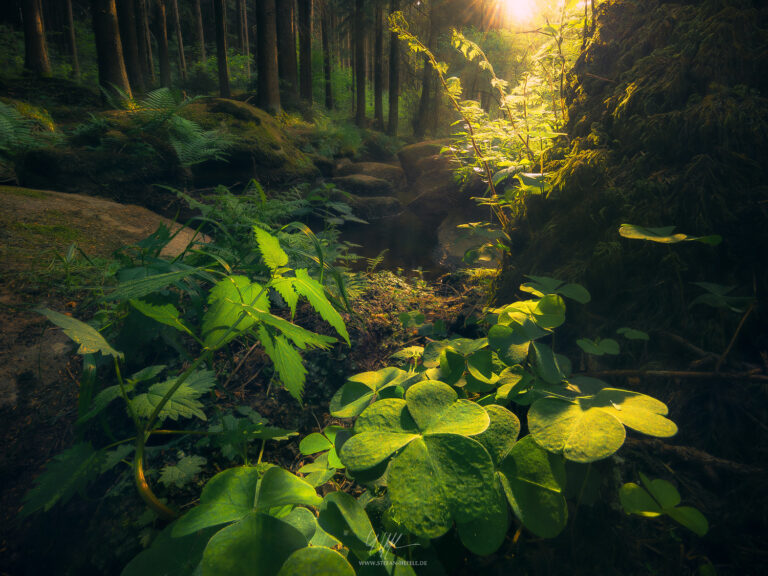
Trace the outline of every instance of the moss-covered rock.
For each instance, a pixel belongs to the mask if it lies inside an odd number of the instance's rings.
[[[744,293],[764,290],[768,281],[764,260],[768,249],[768,163],[768,76],[764,75],[768,65],[768,7],[742,0],[616,0],[602,4],[598,14],[596,34],[570,74],[568,102],[568,131],[573,139],[570,153],[555,164],[555,189],[548,200],[532,199],[527,206],[527,218],[515,223],[513,259],[507,264],[498,298],[510,298],[526,273],[544,274],[586,282],[596,298],[592,308],[618,322],[639,320],[647,326],[679,323],[688,316],[687,305],[698,293],[690,282],[705,281],[738,286]],[[725,242],[718,248],[692,243],[670,247],[619,237],[618,228],[624,222],[647,226],[677,225],[679,231],[693,235],[722,234]]]
[[[202,187],[221,184],[228,185],[247,182],[254,177],[264,184],[281,185],[314,178],[319,175],[319,171],[310,158],[292,144],[277,121],[267,113],[246,103],[234,100],[214,98],[197,101],[183,108],[180,115],[196,122],[206,129],[222,128],[233,137],[234,143],[228,152],[226,160],[212,160],[193,167],[193,174],[196,185]]]

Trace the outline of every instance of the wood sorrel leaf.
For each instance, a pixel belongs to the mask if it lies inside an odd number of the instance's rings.
[[[334,394],[330,404],[331,415],[341,418],[356,417],[379,396],[386,395],[387,391],[394,393],[394,389],[408,379],[408,373],[395,367],[389,367],[381,370],[361,373],[353,376]]]
[[[567,521],[567,505],[562,492],[565,485],[565,469],[562,457],[549,453],[537,445],[529,434],[514,445],[507,456],[499,465],[499,477],[509,502],[516,515],[530,531],[540,537],[547,538],[554,537],[562,531]]]
[[[355,576],[355,571],[344,556],[335,551],[328,548],[314,546],[297,550],[285,561],[277,576]]]

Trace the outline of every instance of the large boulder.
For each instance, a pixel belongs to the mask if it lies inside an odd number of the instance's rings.
[[[308,156],[293,145],[278,122],[266,112],[247,103],[228,99],[213,98],[194,102],[180,110],[181,115],[196,122],[207,130],[222,128],[233,137],[233,144],[224,160],[211,160],[193,167],[194,182],[197,187],[223,185],[245,184],[254,178],[264,184],[283,185],[314,178],[319,175],[319,170]]]
[[[387,181],[396,189],[402,188],[406,183],[406,178],[403,169],[396,165],[374,162],[359,162],[355,163],[347,161],[339,163],[336,170],[337,176],[347,176],[360,174],[377,178]]]
[[[422,169],[419,168],[419,162],[425,158],[432,157],[440,154],[441,149],[450,143],[444,139],[442,140],[433,140],[425,141],[403,147],[397,154],[409,182],[414,183],[422,173]]]
[[[352,174],[352,175],[336,177],[331,179],[332,183],[342,190],[349,193],[361,196],[370,197],[395,196],[396,191],[391,182],[387,180],[364,174]]]

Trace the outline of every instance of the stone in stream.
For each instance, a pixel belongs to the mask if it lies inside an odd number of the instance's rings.
[[[410,145],[404,147],[397,153],[403,170],[409,182],[414,184],[423,171],[419,166],[420,161],[426,158],[439,155],[441,149],[450,144],[448,139],[425,141]]]
[[[390,181],[375,177],[363,174],[352,174],[352,175],[336,177],[330,181],[343,191],[359,196],[370,197],[384,197],[388,196],[392,197],[396,195],[396,189]]]
[[[402,188],[406,183],[406,179],[404,171],[397,165],[372,162],[361,162],[355,163],[347,161],[339,163],[336,170],[336,175],[341,177],[360,174],[389,181],[396,190]]]

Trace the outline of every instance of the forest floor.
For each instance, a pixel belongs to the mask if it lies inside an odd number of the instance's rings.
[[[52,329],[36,309],[48,308],[83,318],[93,314],[95,297],[105,289],[105,272],[115,251],[144,239],[162,224],[172,229],[179,227],[146,209],[82,195],[0,186],[0,257],[4,263],[0,286],[0,442],[4,448],[0,453],[0,575],[36,574],[36,566],[55,558],[62,562],[84,562],[83,573],[89,573],[85,552],[76,553],[77,559],[56,557],[73,537],[65,535],[59,522],[80,523],[77,517],[94,513],[93,503],[69,507],[46,527],[18,517],[24,495],[48,460],[74,443],[80,366],[71,341],[60,330]],[[347,372],[377,369],[386,364],[391,354],[416,339],[416,334],[402,329],[398,314],[419,309],[430,320],[441,320],[448,324],[480,305],[481,297],[477,290],[457,283],[432,284],[386,272],[361,273],[362,280],[352,292],[355,315],[346,319],[355,346],[337,359]],[[307,433],[320,426],[331,390],[308,390],[305,404],[300,410],[284,391],[265,392],[265,383],[257,379],[266,359],[254,353],[222,396],[222,404],[249,404],[276,426],[297,427]],[[297,441],[267,450],[267,459],[298,469],[301,457]],[[195,237],[195,231],[183,227],[163,252],[171,257],[182,251]],[[66,529],[87,538],[87,523]],[[68,248],[74,244],[79,248],[66,263]],[[38,538],[42,532],[52,541],[42,546]],[[235,351],[236,360],[244,357],[245,350]]]

